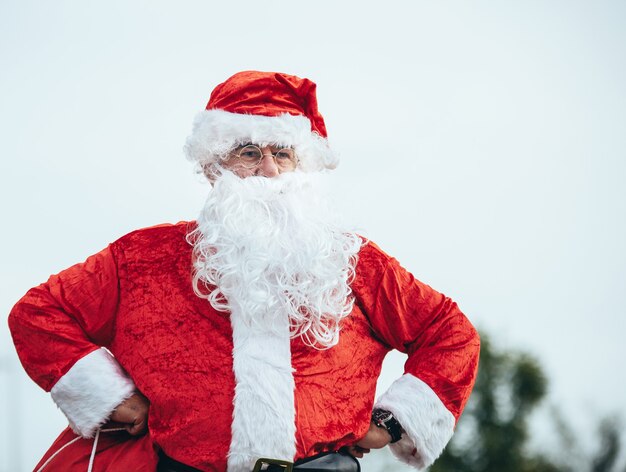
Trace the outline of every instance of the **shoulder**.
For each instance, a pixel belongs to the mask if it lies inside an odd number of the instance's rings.
[[[365,286],[377,285],[382,277],[392,258],[380,248],[377,244],[370,240],[362,238],[363,242],[360,250],[355,268],[355,276],[352,285],[353,289],[357,291]]]
[[[114,252],[131,252],[142,251],[148,249],[152,252],[159,252],[159,248],[168,252],[173,251],[177,251],[189,245],[186,238],[189,233],[194,230],[196,226],[195,222],[182,221],[174,224],[166,223],[135,230],[121,237],[110,245]]]
[[[365,238],[361,237],[363,242],[360,250],[358,254],[357,271],[372,270],[381,270],[385,268],[393,258],[385,252],[374,242]]]
[[[358,255],[358,261],[355,268],[355,277],[353,283],[353,288],[358,291],[364,287],[380,289],[383,285],[404,288],[415,283],[415,278],[412,273],[403,267],[398,260],[387,253],[375,243],[364,238],[362,247]]]
[[[196,227],[196,222],[182,221],[176,223],[165,223],[138,229],[130,232],[124,235],[112,244],[125,243],[144,240],[149,240],[176,237],[183,233],[185,235]]]

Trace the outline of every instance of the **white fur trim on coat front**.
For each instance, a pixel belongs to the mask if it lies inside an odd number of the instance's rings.
[[[395,455],[402,461],[419,469],[429,466],[437,459],[452,436],[455,424],[455,418],[429,386],[418,378],[410,374],[406,374],[393,383],[389,389],[377,401],[375,408],[380,408],[392,412],[405,431],[401,440],[390,446]]]
[[[238,315],[239,308],[232,307],[231,322],[233,330],[233,368],[236,382],[233,413],[231,444],[228,457],[228,472],[247,472],[251,471],[257,459],[263,457],[292,461],[296,453],[295,430],[295,384],[291,359],[289,323],[281,319],[275,319],[274,330],[266,326],[250,326],[244,317]]]
[[[217,109],[201,111],[195,118],[192,133],[187,139],[184,150],[188,159],[202,166],[217,162],[225,157],[236,146],[247,143],[266,145],[270,144],[293,147],[299,160],[299,167],[305,171],[312,171],[336,168],[339,159],[329,146],[327,139],[312,131],[309,119],[305,116],[285,114],[277,116],[252,115],[232,113]]]
[[[134,383],[125,373],[113,356],[106,350],[102,348],[90,353],[76,362],[72,367],[54,386],[51,390],[52,398],[68,419],[70,426],[74,432],[86,438],[93,437],[97,429],[106,422],[116,407],[134,393],[135,387]]]

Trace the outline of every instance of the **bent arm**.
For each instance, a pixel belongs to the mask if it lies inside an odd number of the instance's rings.
[[[84,437],[91,437],[97,428],[107,420],[117,405],[133,394],[135,386],[112,355],[105,348],[111,340],[118,299],[117,267],[110,246],[85,261],[49,278],[47,282],[32,289],[15,305],[9,316],[9,325],[18,355],[28,375],[45,390],[51,392],[52,398],[67,417],[73,430]]]
[[[428,467],[439,456],[452,435],[455,426],[473,388],[478,364],[479,340],[477,332],[453,301],[417,280],[394,260],[372,243],[368,243],[361,251],[353,288],[357,303],[368,317],[375,334],[390,347],[408,354],[404,375],[393,384],[378,400],[375,406],[392,412],[405,431],[401,440],[391,445],[392,451],[403,461],[418,468]]]

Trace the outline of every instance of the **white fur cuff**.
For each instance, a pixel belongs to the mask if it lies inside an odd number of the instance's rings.
[[[419,469],[424,468],[432,464],[441,453],[453,434],[455,418],[447,409],[432,389],[425,383],[411,374],[406,374],[393,383],[389,389],[378,400],[375,407],[390,411],[402,426],[405,432],[401,440],[390,445],[393,452],[400,460]]]
[[[118,405],[133,394],[135,387],[134,383],[125,373],[113,356],[106,350],[101,348],[87,355],[76,362],[72,367],[54,386],[51,390],[52,398],[68,419],[70,426],[74,432],[86,438],[93,437],[97,428],[104,424]]]

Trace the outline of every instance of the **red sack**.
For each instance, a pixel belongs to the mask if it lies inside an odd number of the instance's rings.
[[[130,436],[126,431],[115,428],[108,429],[105,425],[95,438],[85,439],[75,434],[68,426],[55,441],[34,469],[37,472],[88,472],[95,442],[96,445],[91,472],[120,472],[124,471],[149,472],[155,472],[158,462],[157,446],[153,442],[148,434],[140,437]]]

